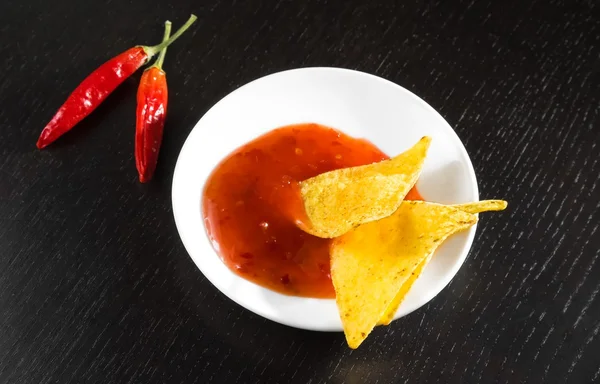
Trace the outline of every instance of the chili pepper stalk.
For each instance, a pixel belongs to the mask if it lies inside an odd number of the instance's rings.
[[[163,134],[168,102],[168,91],[166,75],[162,68],[167,48],[165,47],[161,51],[156,61],[152,66],[145,70],[141,78],[137,96],[136,123],[135,152],[135,158],[140,182],[145,183],[151,180],[156,167]],[[166,21],[163,42],[169,39],[171,23]]]
[[[164,48],[170,45],[194,23],[197,18],[195,15],[191,15],[187,22],[169,39],[156,46],[135,46],[109,60],[89,75],[70,95],[42,131],[36,145],[39,149],[43,149],[72,128],[100,105],[119,85]]]

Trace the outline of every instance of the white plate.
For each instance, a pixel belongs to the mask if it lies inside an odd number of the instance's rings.
[[[302,298],[282,295],[261,287],[234,274],[225,266],[213,249],[204,229],[201,210],[201,202],[204,183],[217,164],[232,151],[251,140],[275,128],[294,123],[314,122],[336,128],[354,137],[364,137],[391,156],[406,150],[424,135],[432,136],[433,140],[418,185],[419,190],[426,200],[443,203],[460,203],[478,200],[478,189],[473,167],[463,145],[451,127],[434,109],[409,91],[391,82],[375,76],[355,71],[335,68],[303,68],[276,73],[256,80],[232,92],[217,103],[201,118],[188,137],[181,151],[175,170],[172,193],[173,210],[177,227],[184,245],[194,262],[211,283],[232,300],[257,314],[277,322],[299,328],[322,331],[341,331],[342,327],[334,300]],[[459,269],[468,254],[475,232],[475,226],[468,231],[453,236],[440,247],[410,291],[395,316],[396,319],[406,315],[428,302],[446,286]]]

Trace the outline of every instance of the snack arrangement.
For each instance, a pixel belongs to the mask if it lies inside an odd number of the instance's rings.
[[[493,200],[454,205],[445,205],[424,201],[415,187],[421,173],[432,137],[424,137],[404,152],[390,159],[368,141],[352,138],[336,130],[316,124],[301,124],[275,129],[236,150],[220,163],[206,182],[203,199],[204,222],[210,239],[219,256],[233,272],[255,283],[284,294],[318,298],[335,298],[348,346],[357,348],[377,324],[389,325],[405,296],[433,256],[437,248],[451,235],[469,228],[478,221],[477,212],[505,210],[506,201]]]

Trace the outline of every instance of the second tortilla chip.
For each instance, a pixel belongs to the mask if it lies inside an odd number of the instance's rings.
[[[420,201],[405,201],[394,214],[378,221],[364,224],[333,241],[331,248],[331,274],[336,294],[336,301],[348,344],[352,348],[357,348],[377,324],[384,318],[389,308],[395,306],[397,296],[401,294],[398,305],[410,287],[411,283],[404,292],[402,288],[407,281],[416,279],[418,267],[424,263],[441,243],[450,235],[468,228],[477,222],[477,216],[454,207]]]

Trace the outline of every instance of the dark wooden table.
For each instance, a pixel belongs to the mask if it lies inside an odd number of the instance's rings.
[[[214,1],[80,1],[6,0],[0,6],[0,383],[385,383],[600,382],[600,234],[599,190],[600,13],[595,1],[385,1]],[[178,153],[193,125],[218,99],[247,82],[272,72],[304,66],[338,66],[366,71],[398,83],[425,99],[449,121],[465,144],[476,169],[482,197],[504,197],[511,203],[508,212],[485,216],[469,257],[451,284],[426,306],[387,327],[377,329],[357,351],[348,350],[342,334],[301,331],[265,320],[229,301],[204,278],[187,254],[175,230],[170,197],[172,175]],[[134,44],[154,44],[162,37],[162,22],[168,18],[179,26],[192,11],[200,17],[197,25],[170,49],[165,65],[170,85],[170,111],[156,178],[149,186],[137,183],[133,154],[135,96],[139,74],[128,80],[96,112],[48,150],[36,151],[34,144],[42,128],[69,93],[97,65]]]

